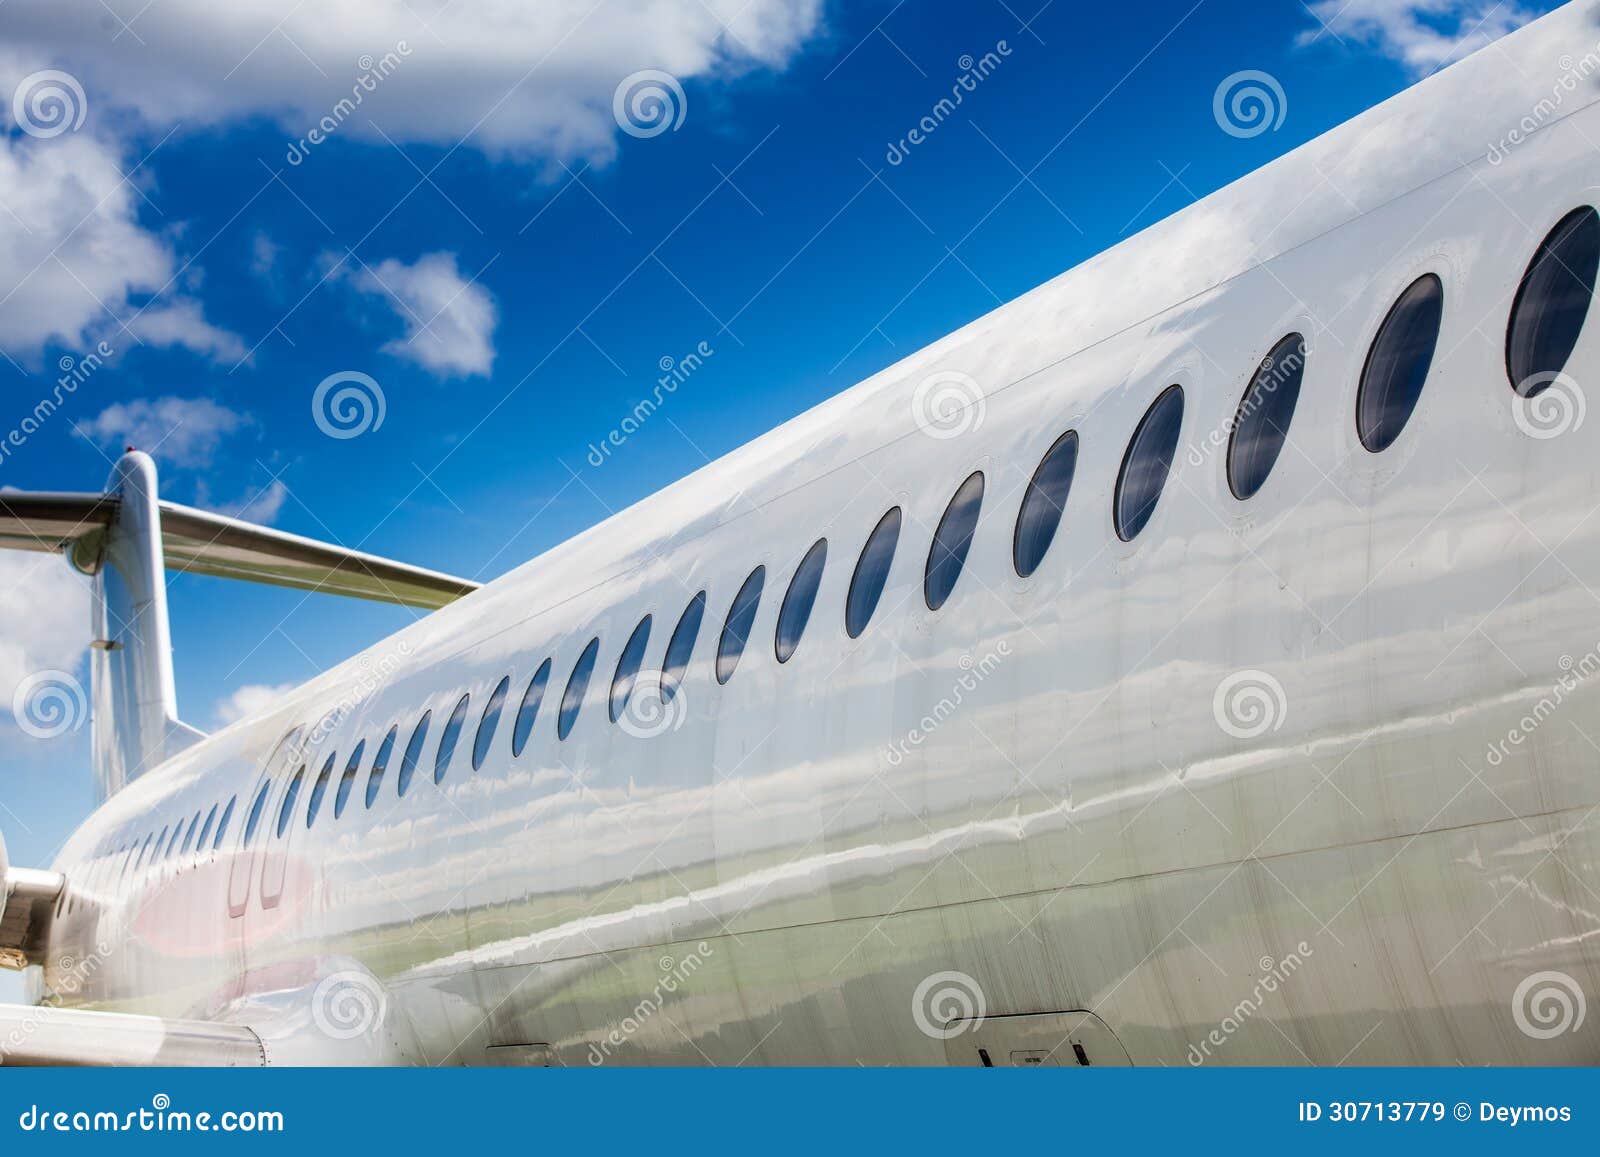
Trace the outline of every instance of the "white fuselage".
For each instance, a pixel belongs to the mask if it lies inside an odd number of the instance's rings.
[[[53,927],[42,986],[73,1005],[246,1023],[281,1036],[285,1059],[480,1064],[505,1059],[648,1064],[977,1063],[913,1009],[929,976],[963,973],[990,1018],[1074,1011],[1138,1065],[1208,1063],[1591,1063],[1600,1058],[1600,1023],[1544,1040],[1519,1030],[1512,999],[1525,977],[1556,970],[1600,996],[1600,518],[1600,421],[1538,439],[1516,425],[1503,355],[1508,307],[1537,243],[1567,211],[1600,198],[1600,113],[1589,78],[1537,132],[1492,156],[1493,143],[1600,37],[1586,6],[1574,6],[1428,82],[1002,309],[414,626],[138,779],[86,821],[59,859],[72,891]],[[1374,333],[1401,290],[1429,271],[1445,284],[1443,329],[1420,403],[1394,446],[1373,455],[1356,440],[1354,395]],[[1261,492],[1241,503],[1224,480],[1225,432],[1258,361],[1293,331],[1307,337],[1306,372],[1287,446]],[[707,613],[665,729],[613,724],[606,700],[622,646],[644,615],[654,616],[643,671],[656,671],[683,608],[704,589]],[[1112,492],[1130,435],[1157,393],[1177,382],[1186,395],[1179,454],[1151,521],[1131,543],[1112,531]],[[1046,449],[1071,428],[1081,447],[1063,522],[1040,568],[1024,581],[1012,567],[1012,536],[1024,488]],[[987,479],[978,529],[953,595],[934,613],[922,596],[932,532],[957,486],[975,470]],[[894,505],[905,519],[883,600],[858,640],[844,632],[845,595],[866,535]],[[814,611],[792,659],[776,661],[774,624],[795,567],[819,537],[830,546]],[[714,678],[714,653],[733,595],[758,563],[767,578],[747,650],[726,685]],[[127,848],[238,798],[223,846],[138,860]],[[1219,725],[1217,690],[1240,672],[1266,675],[1268,727]],[[932,388],[973,382],[983,397],[947,437],[918,425]],[[579,653],[598,636],[599,661],[571,735],[557,738],[558,705]],[[550,684],[525,749],[510,750],[522,688],[549,657]],[[354,1041],[328,1025],[340,984],[377,1002]],[[483,703],[506,676],[511,692],[481,768],[470,760]],[[1600,380],[1600,321],[1592,316],[1566,372],[1580,385]],[[464,692],[472,706],[446,775],[433,779],[443,722]],[[425,709],[433,726],[406,794],[396,787],[405,742]],[[371,807],[365,797],[373,753],[393,724],[399,739]],[[342,817],[331,806],[350,751],[366,751]],[[238,842],[262,777],[272,783],[252,848]],[[333,783],[308,829],[311,781],[334,752]],[[280,801],[301,764],[308,770],[280,838]],[[291,758],[274,746],[336,715]]]

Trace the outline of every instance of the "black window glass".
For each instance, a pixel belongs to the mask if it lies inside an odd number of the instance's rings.
[[[1507,367],[1512,386],[1526,398],[1542,392],[1564,368],[1578,340],[1591,300],[1600,263],[1600,215],[1587,205],[1565,216],[1540,244],[1522,280],[1512,306],[1506,344]]]
[[[142,867],[153,838],[151,835],[147,835],[140,847],[138,855],[135,863],[135,867]]]
[[[651,629],[652,617],[647,614],[636,627],[623,649],[616,666],[609,696],[609,712],[611,721],[616,722],[622,715],[642,664]]]
[[[720,636],[716,665],[716,676],[719,683],[725,684],[731,677],[741,658],[756,616],[764,582],[764,566],[758,566],[747,578],[734,598]]]
[[[166,853],[166,858],[170,858],[177,852],[180,840],[180,836],[184,828],[184,824],[181,819],[173,828],[171,834],[171,838],[167,846]]]
[[[822,538],[811,546],[797,569],[780,607],[775,637],[775,654],[780,663],[787,662],[797,647],[813,608],[824,570],[827,552],[827,540]]]
[[[1121,466],[1114,496],[1113,512],[1116,531],[1124,541],[1130,541],[1140,533],[1153,514],[1170,470],[1180,434],[1183,408],[1183,395],[1181,387],[1174,385],[1167,388],[1146,411],[1133,435]]]
[[[931,610],[939,610],[950,596],[962,571],[973,538],[981,507],[984,490],[984,475],[976,471],[964,481],[953,496],[937,527],[925,568],[924,590],[926,603]]]
[[[845,612],[846,630],[851,638],[859,637],[870,621],[881,598],[896,550],[902,523],[902,511],[896,506],[883,515],[869,536],[859,556],[848,590]]]
[[[520,756],[534,725],[545,693],[553,663],[547,658],[542,662],[525,689],[515,722],[512,740],[512,756]]]
[[[425,712],[416,725],[405,749],[397,776],[397,795],[402,796],[406,793],[420,759],[421,752],[431,724],[431,710]]]
[[[1412,283],[1399,297],[1381,325],[1369,351],[1359,385],[1356,413],[1358,434],[1364,447],[1371,452],[1381,452],[1394,443],[1407,423],[1419,399],[1431,365],[1442,323],[1443,287],[1440,278],[1429,273]]]
[[[356,779],[364,752],[365,740],[361,740],[352,752],[343,772],[335,795],[334,818],[339,819],[344,811]]]
[[[1260,364],[1236,411],[1228,448],[1227,469],[1229,485],[1236,499],[1245,500],[1257,493],[1273,469],[1287,437],[1303,379],[1306,356],[1304,338],[1300,333],[1292,333],[1279,341]]]
[[[482,766],[492,742],[510,685],[510,680],[508,676],[502,678],[491,694],[483,712],[475,737],[472,755],[472,767],[475,772]]]
[[[244,847],[251,847],[268,796],[271,785],[270,781],[262,784],[251,808],[247,821],[243,842]]]
[[[213,840],[212,849],[215,850],[219,848],[228,829],[237,801],[237,795],[230,798],[220,820]]]
[[[218,806],[214,804],[207,815],[195,845],[196,854],[203,852],[217,816]]]
[[[586,646],[569,677],[561,702],[558,717],[558,738],[564,740],[570,733],[577,719],[587,687],[596,663],[598,652],[598,638],[593,638]]]
[[[393,724],[386,734],[376,753],[367,781],[365,793],[365,805],[369,810],[373,805],[378,793],[396,744],[398,733],[398,726]]]
[[[470,701],[470,693],[462,695],[448,720],[442,733],[435,761],[434,774],[434,782],[439,783],[445,778],[460,736]]]
[[[667,647],[661,673],[661,697],[663,703],[671,701],[680,686],[701,627],[707,600],[707,592],[701,591],[691,601],[680,618]]]
[[[312,826],[319,811],[331,779],[332,772],[336,764],[337,754],[330,752],[313,786],[309,799],[305,823],[308,829]]]
[[[1020,577],[1028,577],[1037,569],[1053,541],[1062,517],[1075,472],[1078,449],[1078,434],[1069,430],[1054,442],[1039,463],[1025,491],[1014,532],[1013,553],[1014,567]]]
[[[306,768],[303,766],[297,770],[280,805],[280,813],[277,819],[276,828],[277,837],[282,838],[287,830],[303,780]]]

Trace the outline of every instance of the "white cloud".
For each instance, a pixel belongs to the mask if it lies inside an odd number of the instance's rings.
[[[266,487],[238,500],[211,505],[202,500],[202,504],[226,516],[263,525],[270,525],[276,520],[289,495],[287,485],[280,479],[273,479]]]
[[[132,107],[152,123],[193,125],[258,116],[274,117],[290,139],[299,140],[327,116],[339,133],[383,141],[376,128],[394,138],[549,157],[603,159],[616,149],[611,98],[621,79],[643,69],[660,69],[682,81],[786,64],[821,25],[823,0],[540,0],[536,2],[451,4],[448,0],[343,0],[335,4],[287,6],[280,0],[176,0],[106,5],[100,0],[9,0],[5,7],[6,45],[18,56],[75,73],[89,94],[93,119],[98,101]],[[364,88],[358,78],[384,72]],[[391,67],[373,66],[388,54]]]
[[[382,297],[406,325],[406,337],[385,343],[383,351],[421,365],[440,376],[488,375],[496,357],[492,339],[498,315],[493,298],[482,285],[464,278],[453,253],[440,252],[425,255],[409,266],[394,258],[345,275],[359,292]]]
[[[216,361],[238,362],[246,358],[248,351],[238,336],[218,328],[204,320],[199,302],[189,299],[177,299],[163,306],[145,309],[127,323],[127,328],[143,344],[164,347],[181,346],[207,356]]]
[[[61,556],[27,553],[0,552],[0,711],[10,712],[14,690],[23,678],[38,672],[55,669],[77,672],[90,640],[89,580],[72,569]]]
[[[94,418],[77,424],[78,433],[117,452],[129,443],[176,467],[203,467],[209,465],[223,439],[253,424],[249,415],[235,411],[206,398],[188,399],[168,396],[113,404]]]
[[[238,688],[230,695],[217,703],[214,713],[219,725],[226,725],[268,709],[295,687],[294,683],[278,685],[246,685]]]
[[[1471,53],[1513,31],[1538,16],[1538,12],[1508,0],[1344,0],[1315,0],[1307,6],[1320,26],[1301,35],[1302,44],[1332,35],[1366,44],[1402,63],[1412,74],[1425,75]]]
[[[0,350],[30,358],[51,341],[73,351],[87,349],[103,338],[120,353],[139,339],[162,345],[182,345],[211,356],[227,356],[241,347],[238,339],[204,322],[198,303],[178,297],[164,298],[159,308],[140,315],[136,301],[168,288],[179,266],[167,241],[142,228],[137,219],[140,194],[125,177],[115,149],[82,132],[46,140],[0,133]],[[125,322],[136,337],[121,331]]]

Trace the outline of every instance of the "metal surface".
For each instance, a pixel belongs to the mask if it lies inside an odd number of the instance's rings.
[[[261,1067],[267,1062],[262,1044],[249,1029],[236,1026],[166,1019],[155,1017],[65,1009],[0,1005],[0,1065],[71,1066],[164,1066]]]
[[[942,1025],[914,1014],[924,981],[943,972],[970,978],[990,1016],[1090,1009],[1135,1064],[1565,1064],[1600,1060],[1600,1016],[1558,1034],[1528,1032],[1516,1006],[1529,980],[1553,974],[1600,995],[1600,758],[1594,732],[1600,672],[1600,422],[1548,438],[1529,435],[1502,366],[1505,318],[1523,270],[1548,227],[1600,191],[1600,110],[1588,79],[1516,148],[1485,156],[1600,38],[1589,4],[1550,16],[916,355],[305,685],[266,713],[208,738],[106,802],[60,857],[79,901],[51,933],[52,959],[104,959],[89,978],[52,962],[35,986],[71,1003],[256,1024],[244,1007],[303,1010],[297,1057],[342,1056],[348,1029],[304,1013],[330,988],[359,997],[383,1037],[362,1063],[487,1063],[494,1048],[543,1041],[564,1064],[948,1064]],[[1355,397],[1367,347],[1398,293],[1428,271],[1445,283],[1444,329],[1420,405],[1395,444],[1373,455],[1356,438]],[[1241,504],[1225,482],[1226,425],[1264,354],[1290,331],[1310,338],[1289,444],[1262,490]],[[703,588],[707,620],[665,721],[609,722],[605,700],[621,646],[645,613],[669,624]],[[274,776],[257,848],[240,847],[250,788],[277,742],[298,726],[343,760],[364,739],[367,757],[340,819],[329,795],[310,828],[302,789],[293,844],[274,842],[287,773]],[[1180,454],[1152,518],[1133,542],[1118,541],[1109,514],[1124,447],[1154,397],[1176,382],[1185,392]],[[1025,581],[1011,568],[1011,538],[1023,490],[1043,453],[1069,428],[1081,438],[1065,519],[1041,566]],[[927,611],[921,584],[932,530],[959,483],[983,470],[985,501],[965,570],[940,612]],[[849,572],[867,534],[891,505],[906,518],[879,610],[858,640],[842,627]],[[785,665],[771,647],[780,597],[809,544],[827,535],[831,549],[808,629]],[[238,797],[224,845],[128,867],[146,835]],[[717,635],[738,586],[758,563],[769,577],[747,651],[725,686],[711,670]],[[373,751],[392,724],[405,740],[425,709],[433,727],[405,795],[393,759],[370,808],[364,796]],[[982,420],[926,436],[925,382],[980,384]],[[557,739],[554,707],[585,643],[598,635],[601,660],[570,738]],[[523,750],[510,751],[517,699],[545,658],[554,658],[547,698]],[[507,674],[514,689],[480,768],[468,761],[482,703]],[[1276,690],[1264,725],[1226,717],[1239,675]],[[442,724],[463,692],[474,704],[452,762],[434,777]],[[1600,324],[1591,318],[1568,367],[1578,382],[1600,381]],[[282,854],[276,906],[261,904],[264,847]],[[655,631],[642,669],[659,670],[668,632]],[[229,919],[228,879],[237,864],[243,911]]]

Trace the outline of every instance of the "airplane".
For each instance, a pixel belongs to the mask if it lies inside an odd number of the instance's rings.
[[[1,865],[0,956],[26,970],[28,1003],[0,1011],[5,1064],[405,1065],[1568,1065],[1600,1061],[1600,829],[1600,421],[1584,421],[1587,388],[1600,378],[1600,327],[1587,322],[1600,256],[1600,7],[1584,1],[1537,20],[484,586],[162,501],[150,457],[130,450],[101,494],[0,493],[4,545],[61,552],[94,583],[92,758],[100,800],[48,869]],[[174,689],[164,569],[427,607],[431,613],[243,720],[206,736],[180,719]]]

